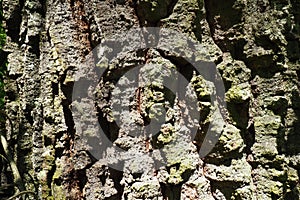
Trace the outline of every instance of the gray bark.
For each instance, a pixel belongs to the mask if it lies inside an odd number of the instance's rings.
[[[28,199],[205,199],[299,199],[300,141],[299,129],[300,105],[299,90],[300,62],[300,2],[296,0],[285,1],[279,0],[248,1],[234,0],[223,1],[211,0],[157,0],[153,1],[137,0],[3,0],[4,22],[7,38],[4,50],[8,55],[8,71],[6,79],[6,96],[5,111],[7,118],[5,138],[8,142],[9,150],[21,175],[24,188],[14,185],[14,191],[3,195],[3,199],[26,190],[34,192],[36,197],[27,195]],[[166,72],[154,67],[149,69],[158,82],[166,78],[172,69],[177,69],[195,90],[200,113],[199,129],[196,135],[190,133],[191,128],[186,123],[194,118],[189,111],[191,93],[181,99],[160,84],[139,88],[135,85],[126,85],[132,77],[126,73],[140,65],[166,66]],[[172,52],[157,48],[136,49],[126,53],[126,47],[137,45],[134,33],[130,44],[122,43],[126,38],[115,38],[118,46],[111,47],[107,39],[122,35],[127,31],[141,27],[157,27],[175,30],[201,45],[202,49],[197,47],[193,55],[189,52],[196,48],[186,45],[187,41],[174,35],[174,41],[168,46],[167,36],[160,41]],[[216,66],[224,84],[226,95],[217,94],[216,105],[211,101],[214,94],[205,83],[205,79],[216,74],[197,74],[189,60],[201,60],[195,64],[204,66],[203,71],[212,66]],[[131,124],[147,125],[151,120],[160,119],[162,112],[158,106],[163,106],[169,114],[169,119],[158,134],[149,135],[149,130],[143,130],[142,134],[133,135],[138,130]],[[112,144],[127,152],[143,155],[137,160],[131,160],[122,166],[121,160],[109,148],[104,150],[111,159],[105,164],[96,151]],[[201,147],[207,145],[206,134],[210,124],[220,124],[222,134],[215,146],[209,154],[201,158]],[[117,98],[128,111],[127,119],[116,120],[120,113],[113,113],[112,94],[118,87],[126,89],[118,92],[123,98]],[[1,186],[14,183],[11,166],[4,159],[1,164]],[[109,66],[106,62],[114,54],[87,56],[98,45],[120,51],[120,57],[114,57]],[[81,100],[76,99],[73,89],[79,82],[94,84],[95,104],[90,108],[91,103],[89,87],[80,90]],[[155,169],[145,156],[157,151],[161,153],[163,164]],[[98,62],[97,69],[108,68],[101,78],[97,79],[97,71],[89,67]],[[173,77],[176,91],[181,92],[182,83],[178,74]],[[137,75],[141,85],[147,84],[146,77],[141,70]],[[212,114],[216,107],[220,108],[224,122]],[[120,101],[132,97],[127,106]],[[102,126],[103,134],[98,135],[98,125]],[[186,120],[180,121],[181,115],[187,115]],[[173,53],[180,50],[185,55]],[[177,130],[189,130],[184,133]]]

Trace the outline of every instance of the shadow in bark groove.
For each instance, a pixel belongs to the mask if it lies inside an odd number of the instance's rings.
[[[178,1],[179,0],[157,0],[152,2],[148,1],[136,0],[134,2],[134,7],[140,23],[141,28],[142,27],[152,27],[159,26],[159,21],[162,19],[166,18],[171,15],[175,6]]]
[[[300,98],[299,93],[298,91],[294,91],[292,95],[292,105],[294,109],[296,115],[296,119],[295,120],[292,127],[289,130],[287,137],[286,145],[287,153],[291,155],[296,155],[300,153],[300,136],[299,132],[300,128]]]
[[[237,188],[239,188],[242,183],[239,183],[227,181],[221,182],[210,180],[211,186],[211,190],[213,195],[216,199],[220,199],[222,198],[218,195],[217,197],[217,191],[222,193],[224,195],[225,199],[232,199],[232,194],[234,193]]]
[[[161,183],[161,190],[163,197],[164,200],[180,200],[181,198],[181,194],[182,184],[178,185],[169,185]]]
[[[22,17],[21,12],[24,6],[25,2],[25,0],[20,0],[19,2],[19,6],[18,4],[13,12],[12,10],[12,14],[9,19],[8,18],[6,22],[7,26],[7,36],[11,37],[12,42],[14,42],[18,44],[20,44],[19,38],[20,28],[22,20]]]
[[[231,0],[221,3],[217,0],[205,0],[205,5],[204,3],[206,14],[206,18],[209,25],[212,36],[215,42],[220,48],[224,52],[230,52],[233,57],[236,58],[242,57],[243,48],[246,43],[245,39],[242,38],[234,41],[231,41],[227,38],[221,40],[217,38],[217,34],[216,33],[218,30],[225,34],[225,32],[234,26],[242,22],[242,8],[235,8],[234,6],[236,2],[235,0]]]
[[[104,199],[107,200],[117,200],[122,199],[122,197],[124,190],[124,185],[123,187],[120,183],[123,177],[123,172],[112,168],[109,168],[110,176],[112,179],[114,183],[115,188],[118,192],[117,194],[111,197]]]
[[[66,98],[62,100],[63,111],[64,115],[65,123],[67,127],[67,132],[70,137],[71,140],[74,140],[76,130],[75,129],[75,125],[74,120],[72,114],[72,110],[71,112],[70,106],[72,102],[72,97],[73,87],[74,83],[70,83],[66,85],[64,84],[63,83],[65,79],[66,75],[63,75],[59,85],[60,85],[60,88],[65,97]],[[67,144],[67,149],[70,149],[72,145],[70,144],[73,142],[69,141]],[[59,87],[58,84],[57,87]],[[58,88],[57,89],[58,91]]]

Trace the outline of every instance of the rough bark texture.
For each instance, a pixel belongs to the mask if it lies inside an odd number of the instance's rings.
[[[300,57],[300,1],[296,0],[153,0],[3,0],[4,25],[7,35],[5,50],[8,55],[8,75],[6,81],[6,97],[5,111],[8,117],[5,136],[9,144],[9,150],[17,164],[26,190],[32,191],[41,199],[197,199],[256,199],[260,200],[277,199],[299,199],[300,141],[300,99],[299,95]],[[95,106],[99,121],[110,141],[128,151],[139,152],[143,155],[154,149],[164,148],[167,164],[156,170],[152,169],[141,171],[133,167],[119,171],[98,161],[88,150],[94,148],[82,141],[72,113],[72,91],[75,79],[74,74],[79,71],[88,53],[107,38],[135,27],[141,26],[163,27],[176,30],[200,42],[211,61],[215,63],[225,83],[227,107],[224,112],[225,124],[218,142],[210,154],[200,159],[198,151],[209,123],[214,120],[210,113],[214,109],[210,102],[210,92],[204,85],[202,76],[193,72],[187,61],[174,54],[155,49],[139,50],[127,54],[121,59],[116,59],[105,75],[99,80]],[[185,75],[196,90],[201,116],[199,132],[194,139],[176,131],[176,124],[182,109],[176,109],[180,105],[169,92],[158,85],[137,90],[137,101],[132,100],[131,118],[143,125],[160,114],[155,108],[151,116],[148,112],[152,105],[161,105],[168,101],[174,106],[166,109],[171,113],[169,122],[165,124],[157,137],[131,136],[126,133],[135,130],[130,126],[118,127],[112,114],[110,97],[116,83],[125,72],[136,65],[145,63],[160,64],[176,69]],[[1,185],[14,183],[10,166],[3,160],[1,164]],[[83,130],[89,132],[91,138],[101,144],[101,138],[96,135],[97,127],[89,126]],[[87,120],[92,114],[87,107],[83,107],[82,120]],[[123,96],[131,95],[129,86]],[[174,147],[171,141],[175,141],[182,145]],[[23,189],[15,185],[15,193]],[[185,41],[178,40],[178,44]],[[198,58],[205,60],[205,56]]]

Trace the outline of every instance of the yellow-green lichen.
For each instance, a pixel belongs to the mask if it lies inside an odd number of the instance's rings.
[[[158,139],[158,141],[164,144],[166,144],[172,141],[174,137],[175,130],[173,126],[170,124],[166,124],[162,126],[161,132],[157,139]]]
[[[251,87],[250,87],[249,83],[245,83],[237,85],[231,87],[226,93],[226,94],[225,98],[227,102],[238,103],[242,103],[248,100],[252,97]]]
[[[212,95],[212,91],[211,88],[208,87],[207,83],[203,78],[202,76],[193,76],[191,80],[192,87],[193,87],[196,93],[199,100],[206,101],[210,101],[210,96]]]

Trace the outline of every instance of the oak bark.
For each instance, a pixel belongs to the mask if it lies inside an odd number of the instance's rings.
[[[8,142],[8,148],[20,172],[24,188],[16,187],[10,166],[4,158],[0,164],[1,179],[0,186],[13,185],[0,194],[5,199],[23,190],[35,192],[36,197],[26,195],[28,199],[213,199],[299,199],[300,141],[300,99],[299,95],[300,57],[300,2],[296,0],[244,0],[229,0],[225,1],[209,0],[158,0],[152,1],[136,0],[3,0],[4,25],[7,36],[5,49],[8,65],[5,87],[6,92],[5,111],[7,117],[5,138]],[[204,131],[197,133],[196,137],[188,139],[179,134],[179,143],[188,144],[178,152],[191,152],[184,158],[155,170],[139,173],[133,171],[117,170],[100,162],[86,149],[94,147],[82,143],[78,128],[75,126],[73,90],[76,73],[82,69],[88,54],[105,40],[137,27],[159,27],[175,30],[200,43],[213,64],[217,67],[225,86],[226,93],[224,97],[227,104],[223,114],[226,123],[223,128],[222,135],[212,152],[202,159],[197,152],[205,135]],[[207,92],[203,84],[203,77],[194,73],[187,61],[172,53],[152,48],[130,52],[122,59],[118,59],[99,82],[95,107],[99,122],[109,140],[124,149],[146,154],[153,148],[169,147],[169,143],[159,137],[146,138],[142,136],[130,137],[125,134],[127,127],[118,127],[111,113],[111,92],[126,69],[142,63],[162,64],[175,68],[187,78],[194,87],[207,93],[196,92],[200,109],[206,119],[199,122],[200,130],[206,130],[209,122],[214,120],[209,114],[213,109],[209,103],[211,93]],[[146,124],[151,116],[146,110],[147,106],[168,101],[176,103],[173,96],[164,89],[150,87],[136,92],[134,97],[138,99],[133,106],[131,116]],[[93,114],[85,110],[89,107],[83,107],[83,116],[89,116]],[[100,140],[95,134],[96,128],[91,126],[92,137]],[[176,108],[173,120],[170,127],[176,126]],[[148,95],[155,94],[161,95],[161,99]],[[172,152],[165,153],[173,158]],[[130,126],[126,131],[133,131]],[[95,61],[101,60],[101,55]]]

